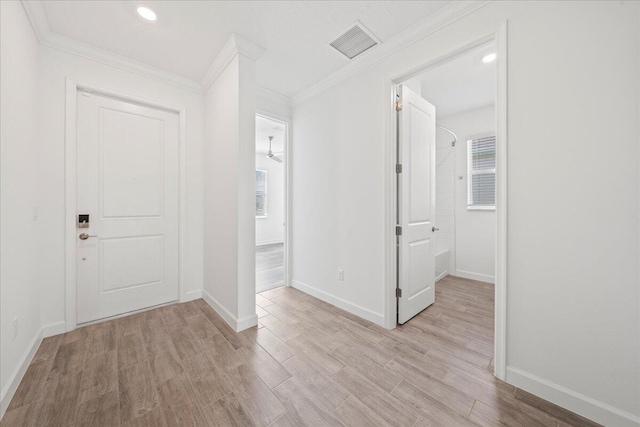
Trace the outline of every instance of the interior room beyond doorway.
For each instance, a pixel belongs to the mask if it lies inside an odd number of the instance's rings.
[[[429,203],[420,214],[428,223],[430,233],[418,235],[416,244],[410,240],[413,222],[398,217],[398,223],[403,225],[400,240],[399,264],[400,276],[399,323],[403,323],[418,313],[434,315],[439,319],[432,326],[446,329],[470,340],[462,351],[470,351],[472,355],[494,356],[494,295],[496,252],[496,164],[496,67],[497,51],[495,41],[491,41],[460,54],[403,82],[398,91],[400,106],[398,110],[399,135],[398,162],[403,166],[398,178],[401,182],[398,202],[401,213],[416,215],[413,210],[416,194],[424,194]],[[435,286],[435,290],[420,306],[402,294],[416,295],[406,280],[419,274]],[[423,251],[427,261],[420,264],[422,271],[402,261],[416,256],[415,247],[421,244],[429,247],[429,251]],[[428,177],[426,190],[415,194],[407,191],[409,177],[423,176]],[[464,327],[450,323],[455,319],[465,321]],[[414,140],[421,130],[424,136]],[[430,308],[434,301],[439,303]]]
[[[285,156],[286,128],[285,124],[257,115],[256,120],[256,293],[262,292],[280,286],[284,285],[285,231],[285,183],[286,169]]]

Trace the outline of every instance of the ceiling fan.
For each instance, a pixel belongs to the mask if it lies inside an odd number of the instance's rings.
[[[265,157],[267,157],[279,163],[282,163],[283,161],[282,159],[274,154],[272,150],[272,141],[274,137],[273,136],[269,136],[269,150]]]

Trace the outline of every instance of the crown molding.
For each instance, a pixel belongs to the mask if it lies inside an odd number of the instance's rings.
[[[26,13],[35,34],[39,42],[42,44],[46,34],[50,34],[50,28],[40,1],[30,1],[22,0],[21,3]]]
[[[22,4],[37,38],[42,45],[52,48],[133,73],[193,92],[201,94],[203,89],[197,81],[171,73],[149,65],[127,58],[70,38],[51,32],[41,1],[37,0],[22,0]]]
[[[53,32],[50,29],[42,4],[40,0],[22,0],[21,2],[36,36],[40,44],[97,62],[157,80],[161,82],[200,94],[204,94],[215,80],[237,54],[242,55],[255,61],[261,57],[266,49],[236,34],[232,34],[207,70],[204,76],[200,82],[127,58]],[[290,105],[290,99],[262,87],[264,93],[269,92],[272,99],[278,99],[281,103]]]
[[[426,37],[490,3],[490,0],[474,0],[472,1],[454,1],[423,20],[420,21],[394,36],[384,43],[379,44],[368,52],[353,59],[345,66],[292,97],[292,105],[296,106],[331,87],[395,53],[404,48]]]
[[[291,98],[262,86],[256,84],[256,95],[258,98],[262,98],[278,104],[282,106],[289,107],[291,106]]]
[[[261,57],[266,49],[236,34],[232,34],[205,73],[200,82],[127,58],[53,32],[51,31],[40,0],[20,0],[37,38],[42,45],[146,77],[199,94],[206,92],[211,85],[231,61],[239,54],[255,61]],[[373,49],[367,54],[355,58],[347,65],[291,98],[261,87],[263,95],[273,100],[278,100],[281,105],[297,105],[362,70],[469,14],[491,2],[487,0],[475,0],[471,1],[453,2],[422,21],[421,21]]]
[[[262,86],[256,85],[256,110],[258,114],[264,115],[278,119],[286,120],[291,118],[291,98],[266,88]]]
[[[258,60],[264,53],[265,49],[250,41],[234,33],[229,38],[207,70],[201,81],[203,92],[206,92],[222,72],[238,54],[245,56],[254,61]]]

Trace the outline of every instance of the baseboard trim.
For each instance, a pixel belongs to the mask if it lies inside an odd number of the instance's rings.
[[[435,278],[435,282],[437,282],[448,275],[449,275],[449,270],[447,269],[440,274],[440,275]]]
[[[66,332],[66,321],[60,321],[54,323],[43,326],[42,330],[42,334],[43,338],[45,338],[61,334]]]
[[[2,419],[24,375],[43,339],[43,331],[41,328],[30,343],[27,349],[13,373],[4,389],[2,390],[0,400],[0,420]]]
[[[515,386],[591,420],[607,426],[630,427],[636,427],[640,426],[640,417],[631,414],[589,397],[516,368],[511,367],[507,367],[506,372],[506,378],[507,382]]]
[[[237,333],[238,332],[245,330],[249,328],[257,326],[258,322],[258,319],[257,314],[254,313],[254,314],[238,319],[237,324],[235,329]]]
[[[375,323],[380,326],[384,327],[384,316],[380,314],[335,296],[296,280],[292,280],[291,283],[292,287],[319,299],[342,309],[350,313]]]
[[[238,319],[213,297],[206,290],[202,290],[202,297],[229,325],[232,328],[237,332],[256,326],[258,322],[258,318],[256,314],[251,315]]]
[[[284,241],[282,240],[270,240],[272,241],[268,241],[256,242],[256,246],[263,246],[275,244],[284,244]]]
[[[234,330],[236,330],[237,322],[237,318],[231,313],[221,304],[212,296],[204,289],[202,292],[202,297]]]
[[[455,270],[455,276],[468,279],[484,282],[488,283],[495,284],[495,276],[486,275],[478,273],[471,272],[460,270]]]
[[[192,291],[186,292],[184,300],[180,302],[187,302],[195,300],[202,298],[203,292],[202,290],[194,290],[196,291]]]

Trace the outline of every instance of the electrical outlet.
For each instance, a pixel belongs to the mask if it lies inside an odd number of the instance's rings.
[[[344,281],[344,270],[340,269],[338,271],[338,280],[340,281]]]
[[[18,334],[18,317],[14,317],[12,320],[13,330],[13,339],[15,340]]]

